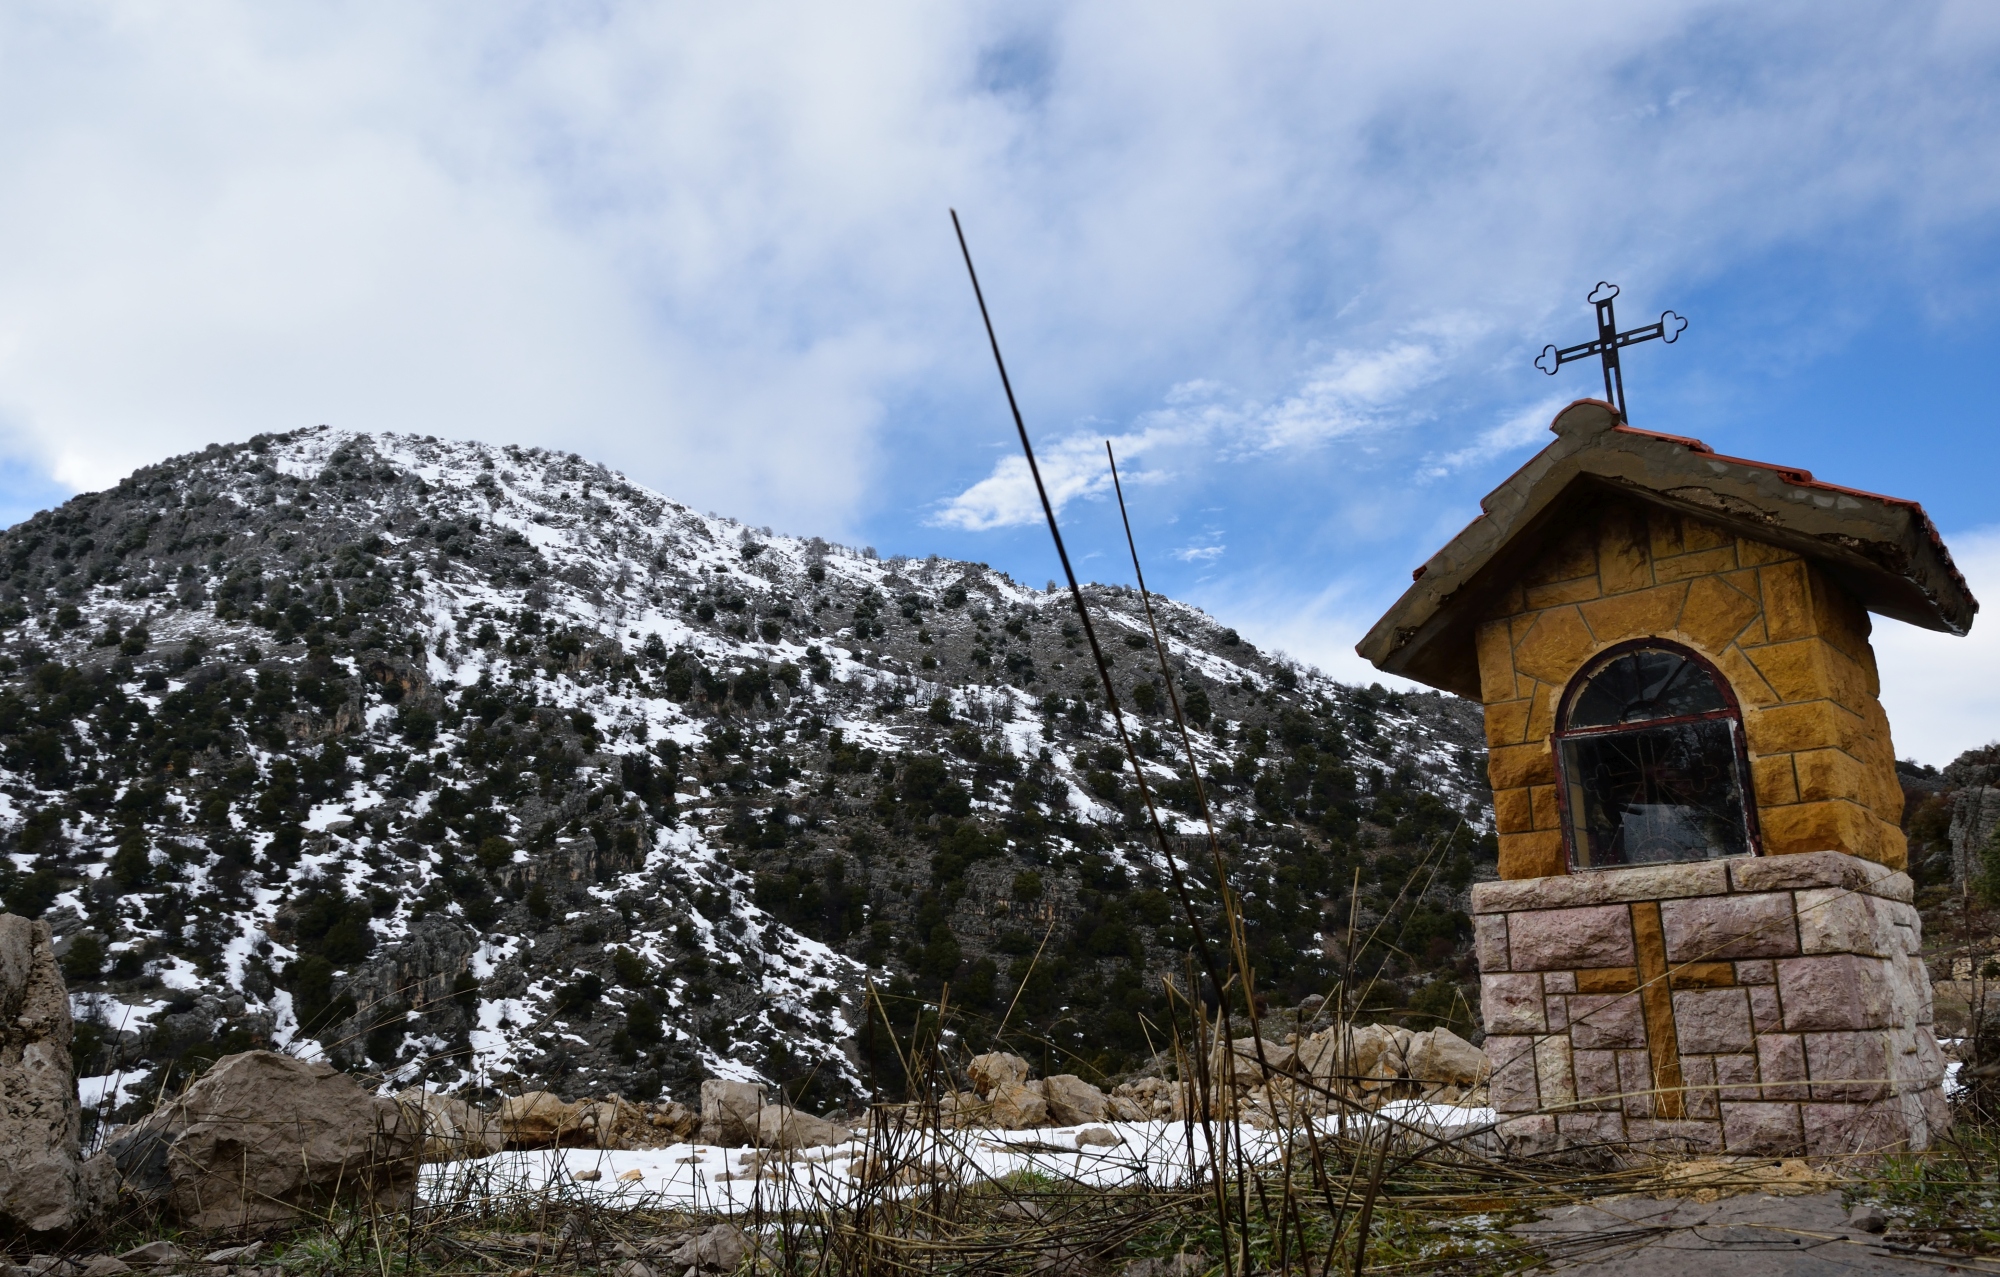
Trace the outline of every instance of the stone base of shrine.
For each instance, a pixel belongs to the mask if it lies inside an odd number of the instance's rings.
[[[1750,1155],[1846,1154],[1929,1147],[1949,1122],[1928,974],[1919,957],[1921,933],[1909,876],[1837,851],[1607,870],[1478,885],[1472,891],[1493,1102],[1503,1143],[1526,1153],[1605,1145]]]

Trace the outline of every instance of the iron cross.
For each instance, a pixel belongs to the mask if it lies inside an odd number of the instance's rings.
[[[1670,345],[1687,326],[1687,319],[1670,310],[1663,312],[1658,322],[1621,333],[1617,331],[1612,302],[1619,293],[1618,286],[1601,280],[1586,299],[1595,305],[1598,334],[1592,341],[1561,349],[1552,344],[1546,346],[1534,363],[1547,374],[1554,375],[1563,364],[1596,355],[1602,360],[1606,399],[1615,406],[1619,419],[1628,420],[1618,351],[1624,347],[1657,338]]]

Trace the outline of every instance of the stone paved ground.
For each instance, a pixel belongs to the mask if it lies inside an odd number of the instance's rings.
[[[1627,1197],[1592,1201],[1554,1211],[1541,1220],[1515,1228],[1516,1233],[1552,1245],[1555,1261],[1541,1272],[1649,1277],[1805,1277],[1809,1274],[1877,1274],[2000,1273],[2000,1263],[1935,1255],[1899,1255],[1885,1248],[1882,1239],[1849,1227],[1838,1193],[1782,1197],[1750,1193],[1707,1203],[1686,1199]]]

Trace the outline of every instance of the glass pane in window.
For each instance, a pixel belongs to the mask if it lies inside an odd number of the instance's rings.
[[[1640,649],[1619,654],[1594,671],[1571,708],[1567,727],[1599,727],[1695,715],[1728,709],[1728,703],[1706,667],[1670,650]]]
[[[1733,719],[1707,719],[1563,740],[1562,747],[1573,857],[1580,869],[1697,860],[1748,854],[1750,850],[1743,812]]]

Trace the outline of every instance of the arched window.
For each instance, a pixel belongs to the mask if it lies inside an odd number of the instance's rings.
[[[1555,735],[1563,825],[1572,868],[1586,869],[1701,860],[1755,853],[1754,805],[1749,802],[1741,716],[1724,680],[1705,660],[1686,649],[1657,640],[1644,640],[1604,652],[1579,673],[1564,694]]]

